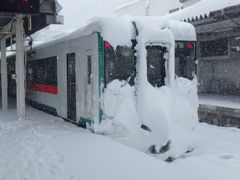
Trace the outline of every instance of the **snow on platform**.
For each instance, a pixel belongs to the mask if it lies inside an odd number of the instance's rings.
[[[199,124],[194,132],[195,146],[195,150],[184,158],[179,159],[170,164],[146,154],[115,142],[111,139],[101,136],[93,134],[87,130],[82,129],[64,121],[57,117],[51,116],[28,107],[26,121],[16,121],[16,110],[0,111],[0,180],[78,180],[82,179],[87,180],[145,180],[147,179],[152,180],[156,179],[177,180],[240,180],[240,130],[232,128],[222,128]]]
[[[240,109],[240,97],[236,96],[231,96],[209,95],[201,95],[199,98],[199,100],[200,104],[205,105],[220,107],[235,109]]]
[[[14,108],[6,112],[0,111],[0,179],[3,180],[75,180],[83,179],[100,180],[131,180],[136,179],[141,180],[149,179],[157,179],[161,176],[169,177],[171,179],[177,179],[170,172],[170,168],[167,164],[142,153],[129,148],[123,145],[114,142],[110,139],[95,135],[88,131],[66,122],[59,118],[51,116],[28,107],[26,121],[17,121]]]

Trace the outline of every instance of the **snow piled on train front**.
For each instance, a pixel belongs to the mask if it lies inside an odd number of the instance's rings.
[[[170,156],[177,157],[194,148],[192,140],[192,132],[198,120],[197,110],[198,108],[197,85],[196,78],[192,81],[182,78],[175,79],[174,54],[175,47],[174,44],[175,38],[168,21],[159,21],[140,18],[134,20],[138,31],[136,51],[137,49],[137,69],[136,86],[131,86],[123,81],[115,80],[108,84],[104,94],[105,114],[105,119],[100,125],[96,124],[93,130],[97,133],[109,135],[118,141],[147,153],[152,144],[158,153],[160,148],[167,144],[171,140],[170,151],[157,155],[164,160]],[[167,48],[167,53],[165,54],[166,62],[166,70],[167,76],[165,80],[165,86],[158,88],[153,87],[148,81],[147,76],[147,62],[146,58],[147,54],[145,46],[153,44],[154,45],[158,43]],[[141,128],[142,125],[148,126],[149,132]]]
[[[168,28],[168,23],[164,21],[157,23],[154,21],[150,21],[150,19],[136,19],[135,22],[138,31],[136,51],[137,49],[137,62],[136,91],[137,100],[136,102],[140,123],[145,126],[151,129],[151,135],[157,138],[157,142],[160,146],[164,146],[170,139],[170,127],[169,121],[170,117],[167,110],[170,108],[172,100],[171,99],[163,103],[162,100],[166,97],[171,97],[170,87],[174,87],[174,38],[172,32]],[[165,80],[166,86],[162,88],[155,88],[148,82],[147,73],[147,59],[146,61],[147,53],[146,46],[159,45],[166,47],[169,53],[165,54],[167,60],[165,66],[167,67],[166,72],[167,76]]]
[[[118,46],[124,46],[131,47],[132,45],[132,41],[131,41],[134,37],[134,31],[131,20],[132,19],[124,17],[122,18],[105,18],[100,20],[99,23],[101,27],[101,32],[104,40],[108,41],[112,46],[112,47],[116,48]]]
[[[146,131],[141,128],[142,122],[136,105],[137,101],[137,97],[135,93],[135,86],[131,86],[124,81],[115,80],[108,84],[107,88],[105,89],[104,102],[107,106],[105,108],[105,120],[99,125],[95,125],[94,129],[95,133],[106,135],[120,142],[143,152],[147,152],[150,146],[155,145],[163,145],[161,133],[166,132],[166,126],[161,127],[157,124],[167,123],[168,127],[168,136],[172,143],[169,152],[158,155],[160,158],[165,159],[170,156],[177,157],[183,154],[188,150],[194,149],[194,142],[192,142],[194,128],[198,119],[197,111],[198,107],[197,86],[197,82],[195,78],[193,81],[183,78],[177,78],[175,81],[175,90],[173,91],[168,87],[165,86],[155,90],[156,94],[151,95],[150,99],[157,96],[160,100],[155,99],[152,101],[146,101],[146,106],[153,107],[154,105],[159,112],[155,113],[156,116],[160,116],[156,120],[160,122],[150,122],[153,120],[148,118],[148,122],[144,122],[151,128],[151,132]],[[146,109],[142,109],[142,111],[149,111]],[[155,92],[153,91],[149,92],[149,93]],[[166,122],[161,122],[162,121],[168,121]],[[152,126],[154,123],[155,127]]]
[[[196,80],[192,81],[182,78],[175,79],[175,38],[183,38],[187,38],[185,34],[183,33],[182,37],[178,37],[179,32],[183,32],[184,31],[176,31],[186,26],[186,23],[177,23],[155,19],[140,18],[135,20],[139,35],[137,37],[138,44],[136,48],[138,61],[137,66],[137,79],[136,83],[137,101],[136,101],[139,118],[141,123],[145,125],[151,129],[151,134],[157,140],[156,145],[160,148],[171,141],[171,150],[167,153],[173,153],[173,156],[177,156],[191,149],[192,144],[188,137],[192,137],[189,133],[194,128],[195,124],[198,120],[197,110],[198,105]],[[153,87],[148,81],[147,76],[147,52],[145,47],[148,45],[155,45],[158,43],[167,48],[167,52],[165,53],[165,57],[167,60],[165,65],[166,69],[166,73],[165,86],[158,88]],[[193,31],[188,25],[189,31]],[[155,151],[159,153],[159,148]]]

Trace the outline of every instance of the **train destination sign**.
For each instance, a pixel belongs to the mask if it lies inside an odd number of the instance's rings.
[[[40,5],[39,0],[0,0],[0,13],[15,14],[38,14],[40,12],[39,3]]]

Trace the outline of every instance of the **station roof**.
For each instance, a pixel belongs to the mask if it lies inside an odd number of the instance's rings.
[[[31,24],[32,28],[29,32],[25,27],[25,32],[29,35],[30,35],[42,29],[51,24],[63,24],[63,17],[58,15],[58,12],[62,9],[61,5],[56,1],[58,0],[41,0],[40,3],[40,14],[32,16],[31,17]],[[0,39],[7,33],[5,29],[7,25],[9,25],[15,18],[15,16],[10,14],[8,14],[0,13]],[[8,31],[14,27],[9,26],[11,27],[6,29]],[[7,46],[9,46],[10,41],[7,40]]]
[[[186,20],[194,18],[198,18],[198,19],[205,16],[208,17],[210,13],[211,12],[226,8],[226,7],[235,6],[240,4],[240,0],[202,0],[193,5],[184,9],[177,11],[174,13],[166,15],[166,17],[170,18],[171,19],[184,20],[184,19]]]
[[[0,30],[1,32],[2,28],[6,26],[12,19],[13,18],[9,18],[1,16],[0,17]]]

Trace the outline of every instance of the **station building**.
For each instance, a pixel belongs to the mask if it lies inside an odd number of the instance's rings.
[[[136,16],[163,16],[170,13],[171,12],[173,12],[177,11],[182,8],[182,3],[177,0],[166,1],[164,0],[134,0],[136,1],[131,1],[128,3],[121,6],[116,9],[116,15],[119,16],[127,15]]]

